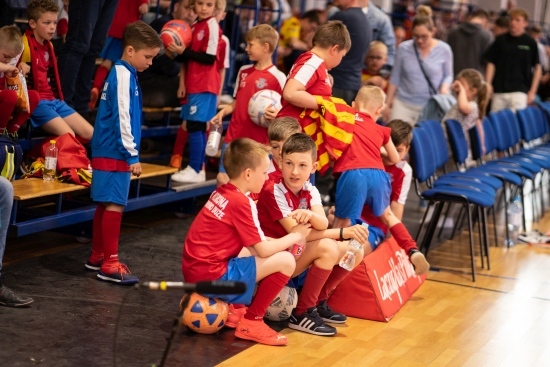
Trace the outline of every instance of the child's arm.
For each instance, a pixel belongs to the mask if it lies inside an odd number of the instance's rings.
[[[485,155],[486,153],[485,139],[484,135],[484,131],[481,119],[477,118],[479,119],[476,119],[476,126],[478,133],[478,135],[480,142],[482,152],[482,155]]]
[[[467,98],[466,92],[464,87],[462,83],[458,80],[455,80],[451,86],[452,90],[456,92],[457,94],[457,105],[459,110],[463,115],[467,115],[471,113],[472,109]]]
[[[293,79],[289,79],[286,84],[283,90],[283,98],[289,103],[297,107],[313,109],[318,109],[318,105],[316,100],[314,96],[307,92],[305,86],[297,80]]]
[[[177,93],[177,97],[181,99],[185,97],[186,93],[185,79],[185,75],[186,71],[184,62],[182,63],[180,67],[179,80],[179,84]]]
[[[403,216],[404,210],[404,205],[396,201],[392,201],[390,204],[390,208],[391,210],[397,218],[401,221]]]
[[[0,72],[4,72],[5,73],[10,77],[16,76],[19,71],[19,69],[15,66],[13,66],[3,63],[0,62]]]
[[[320,205],[313,205],[311,210],[305,209],[299,209],[295,210],[289,214],[286,218],[283,218],[279,221],[288,232],[297,224],[302,223],[310,223],[313,229],[322,230],[328,228],[328,220],[325,214],[323,207]]]
[[[334,228],[322,230],[311,230],[310,233],[307,237],[307,241],[313,241],[325,238],[328,238],[340,241],[340,233],[344,240],[354,239],[363,244],[367,244],[368,240],[369,231],[361,224],[356,225],[344,228]]]
[[[285,250],[294,244],[306,238],[306,237],[310,230],[310,224],[300,224],[292,228],[290,232],[285,236],[278,239],[269,240],[265,240],[256,244],[252,246],[258,255],[258,256],[263,258],[271,256],[274,254]]]
[[[226,106],[215,115],[209,122],[212,124],[217,125],[222,123],[224,117],[230,114],[234,111],[236,104],[236,100],[234,100],[234,101]]]
[[[397,89],[396,85],[390,82],[389,83],[387,89],[387,93],[386,104],[387,104],[382,113],[383,120],[387,122],[389,121],[389,119],[393,103]]]
[[[381,148],[381,155],[384,161],[391,165],[398,163],[400,161],[400,157],[392,140],[390,138],[387,143],[382,147]]]

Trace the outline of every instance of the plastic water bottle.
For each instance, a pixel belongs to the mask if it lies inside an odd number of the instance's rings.
[[[509,247],[513,246],[517,243],[518,239],[519,232],[519,228],[521,224],[523,210],[519,196],[515,196],[512,202],[509,206],[507,212],[508,228],[509,238],[505,239],[505,244]]]
[[[210,131],[207,142],[205,151],[206,155],[211,156],[216,156],[218,152],[219,146],[221,140],[223,129],[222,124],[214,125],[212,123]]]
[[[355,263],[356,259],[356,255],[363,247],[363,245],[354,239],[352,239],[348,242],[346,254],[344,255],[340,261],[339,266],[349,271],[353,270]],[[368,224],[362,222],[362,225],[368,229]]]
[[[58,149],[56,146],[56,140],[50,140],[50,145],[47,149],[45,153],[45,161],[43,173],[43,181],[52,181],[55,179],[57,163]]]

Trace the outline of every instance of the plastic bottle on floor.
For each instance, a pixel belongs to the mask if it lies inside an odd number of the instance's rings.
[[[505,239],[505,244],[509,247],[514,246],[518,241],[519,229],[521,225],[522,214],[523,212],[521,202],[519,196],[515,196],[513,202],[509,206],[507,211],[508,227],[509,238]]]
[[[58,148],[56,146],[56,140],[50,140],[50,145],[47,149],[45,153],[45,160],[43,174],[43,181],[52,181],[55,179],[57,163]]]

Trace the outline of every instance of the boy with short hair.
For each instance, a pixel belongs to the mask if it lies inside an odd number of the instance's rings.
[[[325,96],[332,96],[332,83],[327,72],[339,64],[351,46],[350,36],[345,25],[340,21],[329,21],[317,28],[312,40],[313,48],[309,51],[305,52],[297,59],[289,73],[283,92],[282,108],[278,115],[298,118],[303,128],[308,123],[299,119],[305,107],[306,109],[318,109],[317,101],[314,95]]]
[[[267,147],[248,138],[238,138],[229,143],[224,156],[224,166],[230,179],[228,183],[217,188],[192,223],[186,235],[183,251],[182,270],[185,281],[190,282],[218,280],[243,281],[246,285],[248,290],[243,295],[222,295],[216,296],[231,304],[251,304],[247,309],[241,307],[239,312],[243,315],[237,322],[235,336],[242,339],[252,340],[267,345],[287,345],[287,338],[268,327],[263,321],[266,309],[288,281],[295,268],[295,263],[291,254],[283,250],[306,237],[309,225],[303,224],[295,227],[292,232],[277,239],[267,240],[259,224],[256,205],[246,193],[256,193],[260,191],[266,179],[269,160]],[[252,298],[256,282],[260,282],[253,300]]]
[[[361,79],[363,85],[374,85],[380,87],[384,92],[387,88],[388,82],[388,78],[381,75],[381,71],[383,67],[387,62],[388,48],[385,44],[379,41],[372,41],[365,57]]]
[[[277,31],[269,25],[261,24],[252,28],[247,32],[246,39],[247,45],[246,50],[250,59],[255,64],[245,65],[239,70],[235,86],[234,101],[222,109],[210,120],[211,124],[221,124],[225,116],[232,114],[230,123],[222,147],[222,153],[229,142],[240,137],[247,137],[263,144],[268,144],[267,129],[254,123],[248,113],[248,103],[254,94],[262,90],[273,90],[281,95],[286,76],[272,63],[272,56],[279,38]],[[227,183],[229,179],[223,166],[223,159],[221,159],[217,179],[219,185]],[[278,112],[273,106],[265,111],[266,120],[271,120],[276,117]]]
[[[346,252],[347,244],[344,238],[353,238],[362,243],[367,243],[368,231],[360,225],[347,228],[327,229],[328,221],[325,215],[319,191],[309,181],[310,175],[315,172],[317,166],[316,147],[314,142],[307,134],[298,133],[289,137],[282,147],[281,164],[282,179],[268,183],[262,190],[258,202],[258,214],[262,228],[267,236],[278,237],[292,231],[303,222],[312,225],[307,236],[305,246],[300,250],[293,252],[297,256],[294,277],[309,268],[298,302],[289,320],[289,328],[317,335],[330,336],[336,334],[336,329],[324,322],[343,323],[347,320],[345,315],[334,312],[326,303],[329,295],[350,272],[339,266],[339,261]],[[363,255],[362,249],[357,256],[355,266],[361,262]]]
[[[130,174],[139,177],[141,173],[141,166],[139,160],[139,150],[141,137],[142,107],[141,90],[137,80],[137,73],[148,68],[159,51],[162,43],[155,30],[141,20],[128,25],[123,32],[123,57],[117,61],[109,73],[101,95],[91,146],[93,177],[91,188],[91,196],[94,201],[99,203],[94,215],[93,227],[92,250],[85,267],[90,270],[98,270],[97,279],[125,285],[138,283],[139,279],[131,273],[126,265],[119,262],[118,253],[118,245],[123,211],[127,201],[130,183]]]
[[[268,136],[272,159],[271,157],[270,167],[268,171],[269,181],[275,181],[282,178],[280,164],[281,166],[281,154],[282,148],[287,139],[294,134],[299,133],[302,131],[300,124],[295,118],[289,117],[278,117],[268,126]]]
[[[5,26],[0,29],[0,133],[5,130],[12,135],[24,124],[36,107],[39,102],[39,97],[37,92],[33,90],[28,91],[28,96],[29,110],[23,109],[17,106],[18,102],[18,98],[17,93],[13,90],[6,89],[6,85],[7,77],[15,77],[20,71],[15,64],[17,58],[23,50],[23,45],[21,33],[16,26]]]
[[[176,55],[175,60],[187,63],[184,84],[178,90],[178,98],[185,91],[187,98],[187,102],[183,104],[180,116],[186,124],[190,153],[189,165],[184,169],[172,175],[172,180],[176,182],[189,183],[204,182],[206,178],[203,168],[205,157],[207,123],[216,113],[219,92],[221,87],[221,79],[217,58],[222,31],[215,16],[217,11],[225,11],[226,0],[190,0],[190,5],[197,15],[197,20],[192,24],[193,38],[189,48],[184,45],[178,46],[173,42],[167,46],[167,50]]]
[[[59,7],[54,0],[31,0],[28,5],[27,12],[29,26],[23,37],[24,51],[18,63],[30,63],[31,68],[27,78],[28,90],[33,89],[37,91],[40,97],[40,102],[31,115],[31,125],[36,128],[40,127],[49,133],[59,136],[68,133],[79,136],[86,140],[91,140],[93,133],[93,127],[87,121],[64,102],[61,87],[56,58],[51,41],[55,32]]]
[[[345,227],[353,223],[357,223],[364,205],[368,205],[374,216],[379,217],[401,247],[408,248],[416,247],[416,243],[412,238],[405,227],[392,211],[390,205],[391,186],[389,177],[384,168],[384,164],[397,164],[401,159],[390,137],[391,129],[375,124],[385,106],[386,94],[377,86],[363,86],[359,91],[353,104],[356,111],[356,119],[353,139],[349,147],[335,163],[333,172],[341,175],[338,181],[336,191],[334,227]]]

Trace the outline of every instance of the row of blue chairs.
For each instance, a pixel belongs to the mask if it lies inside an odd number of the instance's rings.
[[[514,190],[519,193],[524,204],[526,195],[531,194],[532,201],[542,202],[542,190],[545,174],[548,170],[550,161],[548,157],[548,118],[550,114],[550,104],[547,113],[544,109],[531,107],[515,114],[510,110],[500,111],[485,118],[483,122],[485,141],[485,154],[482,154],[482,148],[476,126],[470,132],[473,158],[478,162],[478,166],[466,168],[469,149],[468,143],[460,125],[457,121],[452,120],[446,121],[447,137],[441,122],[430,120],[421,122],[414,128],[410,157],[417,194],[423,199],[429,202],[416,238],[421,250],[427,254],[445,205],[447,205],[446,218],[452,205],[460,204],[461,208],[460,213],[465,213],[468,223],[472,278],[475,282],[475,258],[473,226],[477,220],[479,231],[479,252],[481,256],[481,266],[490,269],[488,245],[487,219],[488,213],[492,213],[495,242],[499,243],[496,225],[496,212],[500,201],[506,213],[509,198],[514,196]],[[458,170],[449,173],[449,149]],[[525,193],[525,183],[529,179],[534,185],[531,193]],[[505,218],[506,237],[509,238],[507,218]],[[427,215],[433,205],[432,217],[427,221]],[[539,200],[535,199],[535,193],[540,193]],[[525,229],[525,215],[523,215],[523,226]],[[545,210],[541,204],[541,214]]]

